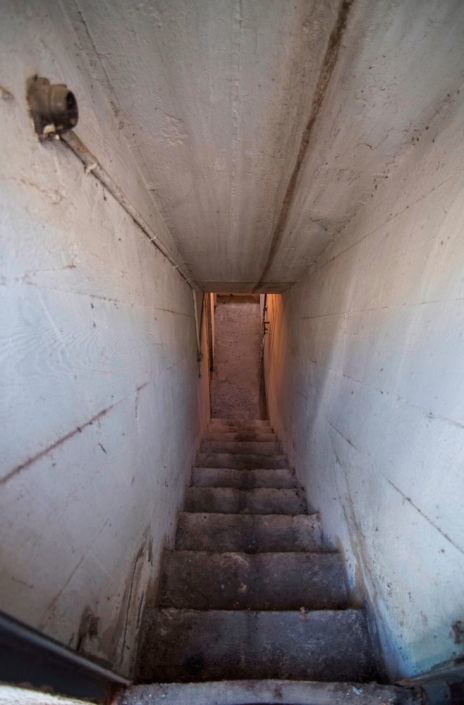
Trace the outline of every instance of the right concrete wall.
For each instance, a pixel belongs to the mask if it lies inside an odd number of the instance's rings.
[[[320,511],[328,543],[344,551],[353,600],[367,599],[376,618],[387,669],[391,678],[423,672],[437,663],[464,654],[464,152],[462,94],[446,95],[428,128],[397,157],[388,178],[379,179],[373,194],[313,267],[304,280],[283,295],[268,296],[270,328],[265,352],[267,398],[270,418],[306,488],[311,508]]]

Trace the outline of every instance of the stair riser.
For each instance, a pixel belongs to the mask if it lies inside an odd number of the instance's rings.
[[[271,429],[271,425],[268,420],[264,420],[236,419],[231,419],[211,418],[210,420],[209,427],[223,426],[236,428],[237,427],[255,429],[255,428],[264,429]]]
[[[305,496],[303,490],[287,489],[261,488],[243,491],[232,488],[187,488],[185,500],[185,511],[190,512],[237,514],[245,513],[254,514],[282,514],[289,515],[304,514],[307,509]]]
[[[264,679],[273,678],[297,680],[348,681],[370,680],[377,675],[371,659],[366,621],[362,610],[310,612],[303,615],[297,611],[284,612],[159,610],[149,609],[145,614],[141,654],[142,667],[138,679],[143,682],[182,682],[230,679]]]
[[[236,425],[232,426],[228,425],[221,425],[209,425],[206,430],[206,433],[212,433],[221,435],[226,434],[248,435],[252,436],[264,434],[269,434],[276,435],[273,429],[270,425],[260,427],[240,425]]]
[[[237,515],[180,513],[176,537],[176,550],[200,550],[218,552],[240,552],[251,553],[278,552],[309,552],[322,550],[322,533],[318,515],[289,517],[280,515]]]
[[[298,610],[302,607],[309,609],[344,609],[347,605],[347,600],[342,561],[339,554],[278,553],[259,554],[252,556],[241,553],[212,554],[208,552],[166,551],[163,560],[159,607],[169,607],[202,610],[250,609],[255,610]]]
[[[272,456],[232,454],[206,453],[199,453],[194,466],[201,467],[226,468],[230,468],[242,470],[249,469],[269,469],[288,468],[289,466],[286,456]]]
[[[204,441],[229,442],[233,441],[240,442],[250,441],[257,442],[278,442],[277,436],[273,433],[238,433],[230,432],[230,428],[223,431],[214,430],[208,431],[204,434],[203,439]]]
[[[192,474],[192,486],[197,487],[230,487],[242,490],[247,490],[260,487],[289,488],[297,488],[298,484],[293,470],[284,469],[270,470],[242,470],[215,468],[194,468]]]
[[[230,442],[202,441],[199,452],[204,453],[249,454],[264,455],[269,456],[282,454],[282,448],[280,442],[258,442],[250,441]]]

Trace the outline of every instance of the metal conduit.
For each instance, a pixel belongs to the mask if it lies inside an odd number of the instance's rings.
[[[106,189],[128,214],[149,240],[161,253],[189,286],[192,291],[198,362],[202,359],[201,345],[201,332],[199,326],[198,313],[195,292],[195,285],[187,274],[171,255],[144,219],[131,203],[120,188],[95,157],[72,130],[61,135],[60,138],[78,158],[84,166],[86,173],[91,173]]]

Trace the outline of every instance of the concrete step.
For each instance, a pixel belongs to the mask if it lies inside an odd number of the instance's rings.
[[[308,610],[333,609],[343,609],[347,607],[347,598],[342,560],[339,553],[267,553],[252,555],[237,552],[219,553],[188,551],[164,551],[159,606],[203,610],[239,610],[243,609],[262,610],[298,610],[302,607]]]
[[[219,434],[223,435],[227,433],[233,433],[241,435],[250,436],[254,436],[262,434],[271,434],[275,435],[271,426],[265,427],[255,427],[233,426],[210,425],[207,429],[205,433],[212,433]]]
[[[276,434],[270,432],[268,433],[256,431],[248,432],[230,432],[231,430],[229,426],[223,431],[214,429],[207,430],[203,436],[203,440],[208,441],[237,441],[276,442],[278,441]]]
[[[211,418],[209,425],[210,427],[217,426],[240,427],[267,429],[271,427],[270,421],[266,420],[233,419],[219,418]]]
[[[201,453],[251,454],[264,455],[269,456],[282,454],[282,445],[278,442],[237,441],[202,441],[200,448]]]
[[[238,552],[253,553],[276,552],[305,552],[318,551],[323,549],[320,519],[318,514],[289,516],[281,515],[255,515],[195,513],[182,512],[179,516],[176,538],[176,550],[199,550],[219,552]]]
[[[299,486],[293,469],[247,470],[241,470],[222,468],[194,468],[192,472],[192,486],[197,487],[233,487],[241,490],[245,490],[263,487],[286,488],[298,488]]]
[[[282,705],[286,703],[298,705],[418,705],[423,699],[420,688],[389,685],[380,685],[376,683],[328,683],[312,681],[297,681],[270,679],[266,680],[248,680],[216,681],[201,683],[182,683],[138,685],[131,686],[123,692],[119,705],[154,705],[158,703],[165,705],[239,705]]]
[[[319,611],[310,612],[290,611],[230,611],[212,610],[202,611],[151,608],[146,610],[142,630],[139,682],[185,682],[230,679],[257,679],[272,678],[296,680],[349,681],[372,680],[378,675],[374,666],[365,616],[363,610]]]
[[[186,512],[218,513],[235,514],[280,514],[293,515],[306,513],[307,507],[304,490],[300,489],[259,488],[251,490],[241,490],[225,487],[216,488],[202,487],[189,487],[186,491],[184,508]]]
[[[283,455],[265,456],[267,455],[247,454],[215,453],[203,453],[199,452],[194,466],[203,467],[246,469],[258,469],[289,468],[287,457]]]

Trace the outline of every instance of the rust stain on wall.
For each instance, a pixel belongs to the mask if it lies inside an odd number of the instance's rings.
[[[82,431],[85,428],[101,418],[118,404],[120,402],[117,402],[104,409],[83,424],[76,427],[75,429],[59,439],[57,441],[33,456],[26,461],[15,468],[13,470],[0,480],[0,485],[7,482],[9,480],[14,476],[54,450],[63,443]]]

